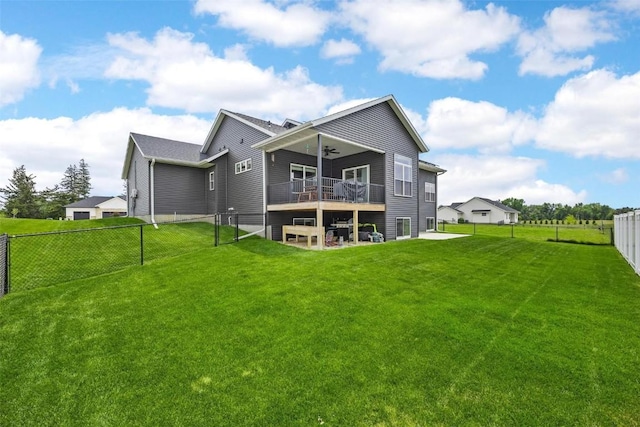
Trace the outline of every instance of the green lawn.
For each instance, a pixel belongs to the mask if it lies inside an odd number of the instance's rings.
[[[551,225],[525,224],[521,223],[516,225],[474,224],[470,223],[462,224],[447,224],[439,224],[439,231],[453,233],[470,234],[501,237],[506,237],[523,238],[531,240],[542,241],[556,240],[565,242],[607,245],[611,244],[611,223],[602,228],[597,225]]]
[[[0,300],[0,389],[2,393],[1,425],[270,425],[382,426],[445,425],[639,425],[640,408],[640,280],[613,247],[558,244],[518,239],[477,236],[445,241],[412,240],[328,251],[304,251],[256,238],[133,267],[114,274],[10,294]]]

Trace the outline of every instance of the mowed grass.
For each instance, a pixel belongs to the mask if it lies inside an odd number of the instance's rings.
[[[613,247],[576,245],[479,236],[445,241],[411,240],[330,251],[304,251],[256,238],[127,269],[119,273],[13,294],[0,299],[0,387],[3,398],[0,425],[313,425],[338,426],[485,425],[639,425],[640,411],[640,280]]]
[[[553,241],[557,240],[563,242],[604,245],[611,245],[611,229],[612,225],[607,225],[602,229],[596,225],[541,225],[519,224],[513,226],[509,225],[481,224],[475,224],[470,223],[462,224],[447,224],[439,224],[439,231],[451,233],[470,234],[501,237],[506,237],[523,238],[538,241]]]

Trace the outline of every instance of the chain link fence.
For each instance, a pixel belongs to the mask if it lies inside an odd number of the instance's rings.
[[[4,296],[5,294],[9,292],[8,261],[9,254],[8,251],[8,235],[3,233],[0,237],[0,297]]]
[[[32,289],[109,273],[162,258],[172,257],[222,244],[237,242],[250,235],[256,234],[266,237],[263,214],[243,214],[234,213],[214,215],[181,221],[153,224],[144,223],[131,225],[6,236],[0,236],[0,297],[7,293]]]
[[[523,238],[532,240],[574,243],[598,245],[613,245],[613,230],[611,226],[599,225],[564,225],[526,224],[522,223],[514,224],[463,223],[452,223],[440,222],[438,225],[438,231],[454,233],[519,238]]]

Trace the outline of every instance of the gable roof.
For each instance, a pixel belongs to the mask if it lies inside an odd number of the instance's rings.
[[[520,212],[512,208],[501,203],[502,202],[492,200],[487,198],[479,197],[474,197],[468,201],[458,205],[458,206],[467,204],[474,200],[478,200],[482,201],[499,209],[500,209],[505,212],[514,213],[518,213]],[[482,211],[480,210],[474,210],[477,211]]]
[[[123,198],[119,196],[91,196],[79,201],[63,206],[66,208],[94,208],[98,205],[115,198]]]
[[[200,146],[195,144],[134,133],[130,133],[131,137],[139,148],[144,157],[153,158],[158,158],[180,160],[190,162],[196,162],[203,159],[200,153]]]
[[[200,152],[200,145],[135,133],[130,133],[125,160],[122,171],[121,178],[126,180],[132,157],[135,146],[146,160],[154,160],[160,163],[180,165],[202,168],[210,167],[210,162],[229,152],[228,149],[209,157]]]
[[[459,213],[461,213],[463,212],[457,209],[460,205],[464,204],[459,202],[457,203],[453,203],[449,205],[442,205],[438,207],[438,210],[448,208],[453,210]]]
[[[229,117],[239,121],[265,134],[267,137],[271,137],[279,133],[285,132],[287,128],[264,120],[255,118],[250,116],[221,109],[219,112],[200,149],[200,153],[206,153],[212,143],[215,136],[225,117]]]
[[[318,133],[315,127],[335,120],[382,103],[388,103],[410,136],[419,148],[421,152],[427,152],[429,149],[409,120],[393,95],[389,95],[349,108],[345,110],[303,123],[284,132],[276,134],[265,140],[253,145],[252,148],[262,149],[267,152],[271,152],[288,146],[301,139]]]
[[[503,204],[499,201],[496,201],[485,198],[477,197],[480,199],[486,202],[491,204],[496,207],[503,210],[504,211],[512,213],[518,213],[520,212],[508,206]]]

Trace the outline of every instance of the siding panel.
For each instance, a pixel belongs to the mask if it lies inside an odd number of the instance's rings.
[[[256,129],[229,117],[224,118],[208,150],[208,155],[213,155],[225,149],[229,149],[229,153],[225,157],[226,178],[224,195],[218,195],[218,211],[225,211],[231,207],[237,212],[244,213],[260,213],[264,211],[263,196],[263,154],[261,150],[252,149],[250,146],[265,139],[269,136]],[[235,175],[235,163],[251,158],[252,170]]]
[[[144,159],[137,147],[134,147],[128,173],[127,184],[128,196],[134,188],[137,190],[137,196],[134,201],[128,197],[129,211],[129,216],[142,216],[149,215],[150,200],[149,187],[149,164],[148,160]]]
[[[418,221],[419,225],[419,231],[425,231],[427,226],[426,221],[426,217],[433,217],[435,221],[437,210],[437,177],[436,173],[422,170],[419,170],[418,177],[419,181],[418,186],[418,190],[419,208],[420,208]],[[427,202],[425,199],[425,183],[431,183],[436,184],[436,200],[433,202]]]
[[[208,174],[205,176],[207,170],[159,163],[154,164],[155,208],[155,215],[168,214],[207,214],[205,187],[208,184]]]

